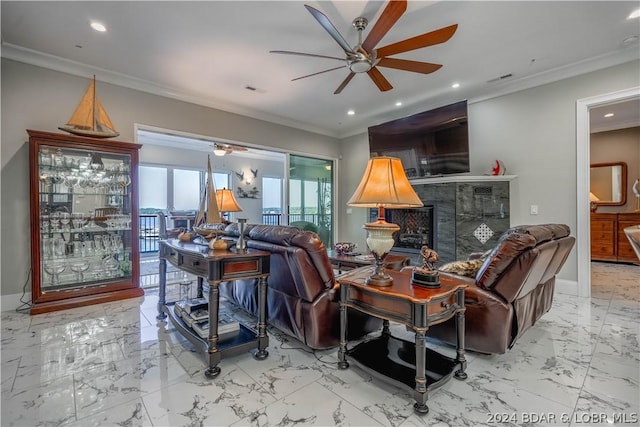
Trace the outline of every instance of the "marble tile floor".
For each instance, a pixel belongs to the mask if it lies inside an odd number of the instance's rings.
[[[288,426],[292,425],[415,426],[542,425],[639,425],[640,404],[640,345],[640,266],[594,263],[592,298],[583,298],[556,293],[552,309],[505,354],[492,356],[468,353],[467,381],[452,379],[428,397],[429,413],[423,417],[414,415],[412,394],[371,378],[356,367],[337,370],[337,349],[314,352],[270,328],[269,358],[258,362],[248,353],[221,360],[222,375],[212,381],[203,377],[204,360],[170,324],[155,322],[157,297],[151,289],[144,297],[35,316],[11,312],[1,313],[1,426]],[[394,334],[407,334],[405,327],[393,327]]]

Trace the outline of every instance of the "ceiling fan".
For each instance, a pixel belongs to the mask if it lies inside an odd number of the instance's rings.
[[[368,20],[362,16],[353,20],[352,25],[358,30],[358,44],[353,48],[348,44],[329,20],[326,15],[307,4],[305,7],[338,44],[344,50],[345,58],[336,57],[306,53],[279,50],[269,51],[272,53],[324,58],[342,61],[347,64],[293,79],[294,81],[346,67],[349,69],[349,73],[333,94],[340,94],[354,76],[359,73],[367,73],[380,91],[387,91],[393,88],[377,67],[384,67],[425,74],[429,74],[441,68],[441,64],[423,62],[394,58],[389,56],[446,42],[451,38],[457,29],[457,24],[452,25],[378,48],[376,46],[407,9],[407,0],[390,0],[379,18],[363,42],[362,33],[368,25]]]
[[[249,150],[245,147],[237,145],[222,143],[214,143],[212,147],[214,155],[219,156],[223,156],[229,154],[235,151],[247,151]]]

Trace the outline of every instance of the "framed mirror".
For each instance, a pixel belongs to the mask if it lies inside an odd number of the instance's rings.
[[[600,206],[620,206],[626,204],[627,182],[627,164],[624,162],[612,162],[610,163],[598,163],[590,165],[590,199],[593,204]]]

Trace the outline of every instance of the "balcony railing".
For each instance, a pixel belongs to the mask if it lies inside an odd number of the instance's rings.
[[[157,216],[154,214],[141,214],[139,217],[139,229],[140,253],[145,254],[157,252],[158,250],[159,233],[157,221]],[[300,221],[305,221],[319,225],[320,214],[288,214],[288,223]],[[284,214],[274,214],[266,213],[262,215],[262,223],[269,225],[280,225],[284,223]],[[332,216],[325,215],[325,218],[330,221]]]
[[[140,253],[150,253],[158,251],[159,231],[157,220],[157,216],[155,214],[151,215],[143,214],[139,216],[139,231]]]

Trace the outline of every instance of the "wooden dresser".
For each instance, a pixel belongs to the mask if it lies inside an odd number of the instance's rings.
[[[595,213],[591,214],[591,259],[599,261],[630,262],[638,263],[638,260],[624,232],[624,228],[632,225],[636,225],[640,224],[640,212],[625,212],[621,213]]]

